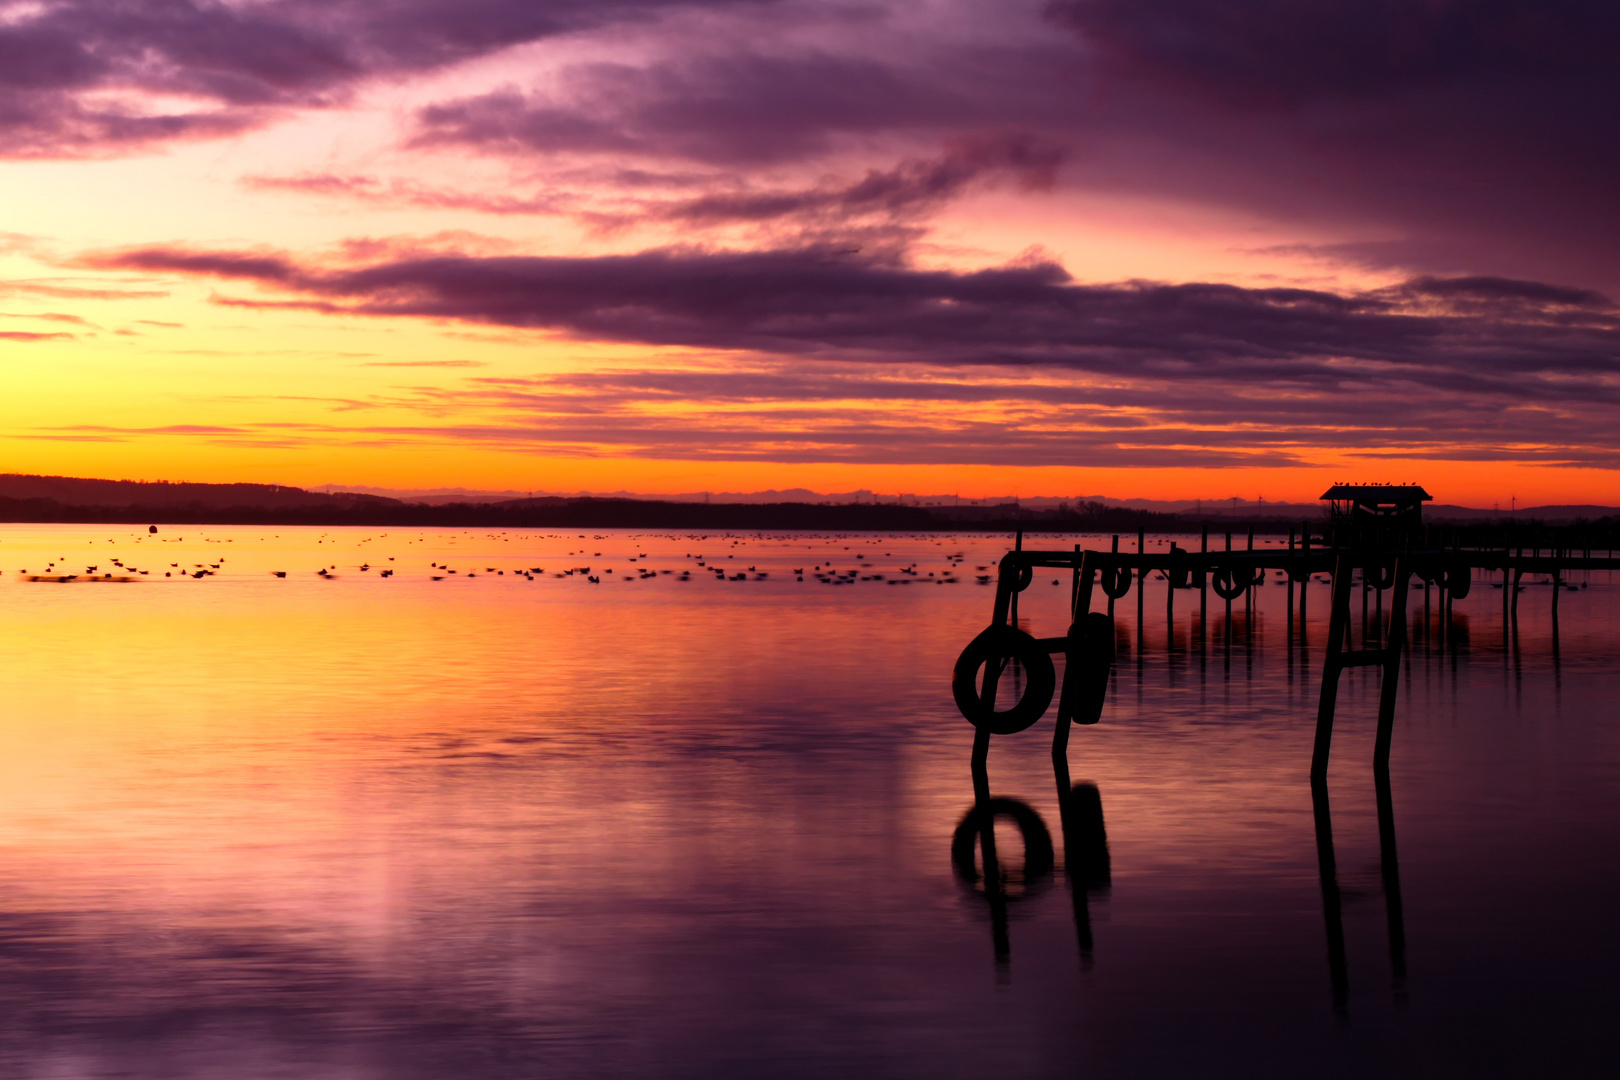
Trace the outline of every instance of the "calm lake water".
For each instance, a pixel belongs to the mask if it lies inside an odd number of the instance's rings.
[[[1162,581],[1150,582],[1140,651],[1134,592],[1117,603],[1121,652],[1101,725],[1075,730],[1068,755],[1083,814],[1066,837],[1049,755],[1051,720],[993,743],[991,790],[1027,805],[1026,827],[1051,836],[1054,866],[1011,875],[1006,902],[993,904],[952,859],[952,837],[972,805],[971,729],[953,707],[947,681],[958,651],[988,621],[1002,536],[588,533],[0,526],[0,1073],[16,1078],[824,1076],[1614,1076],[1620,961],[1620,604],[1608,573],[1563,594],[1555,641],[1547,585],[1524,590],[1516,641],[1503,634],[1500,591],[1477,581],[1443,644],[1416,591],[1383,830],[1370,766],[1378,675],[1353,669],[1342,680],[1329,818],[1314,812],[1308,770],[1329,590],[1312,585],[1308,653],[1288,647],[1286,587],[1266,584],[1251,619],[1210,595],[1202,649],[1196,592],[1178,592],[1171,650]],[[1019,612],[1037,634],[1060,634],[1069,589],[1038,576]],[[93,572],[132,583],[35,583],[22,574]],[[996,832],[1003,862],[1024,864],[1012,817]],[[817,582],[815,568],[858,572],[846,586]]]

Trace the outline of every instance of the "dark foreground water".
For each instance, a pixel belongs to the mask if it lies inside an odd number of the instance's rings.
[[[1313,584],[1308,651],[1289,647],[1284,586],[1266,585],[1251,619],[1211,596],[1201,644],[1196,593],[1178,593],[1172,643],[1160,581],[1146,595],[1145,651],[1137,648],[1135,593],[1118,603],[1122,650],[1102,725],[1074,732],[1067,830],[1049,757],[1051,721],[993,744],[992,792],[1017,803],[1035,858],[1026,861],[1015,816],[997,822],[1006,897],[986,897],[973,863],[953,867],[951,839],[972,805],[969,728],[950,703],[948,672],[960,648],[989,619],[992,591],[974,579],[1004,551],[1006,538],[327,531],[0,526],[0,1074],[19,1078],[823,1076],[1614,1076],[1620,880],[1620,590],[1604,576],[1563,597],[1555,640],[1547,585],[1525,589],[1516,639],[1502,632],[1500,591],[1477,582],[1444,648],[1416,593],[1385,814],[1369,769],[1378,675],[1354,670],[1343,678],[1329,806],[1314,805],[1307,777],[1328,589]],[[1067,587],[1038,577],[1020,612],[1038,633],[1060,633]],[[130,584],[24,582],[50,572],[132,574]],[[815,567],[859,572],[848,586],[818,583]]]

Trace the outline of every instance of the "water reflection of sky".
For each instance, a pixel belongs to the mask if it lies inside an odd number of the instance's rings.
[[[1613,727],[1618,589],[1605,578],[1563,598],[1555,650],[1546,585],[1525,590],[1516,645],[1502,636],[1501,593],[1480,582],[1456,610],[1466,628],[1444,650],[1415,593],[1413,651],[1400,694],[1391,787],[1407,970],[1396,972],[1370,756],[1377,675],[1345,674],[1330,791],[1342,965],[1331,957],[1308,767],[1327,588],[1313,585],[1311,654],[1286,648],[1286,587],[1266,585],[1252,620],[1209,595],[1207,649],[1196,648],[1197,593],[1176,596],[1177,653],[1167,655],[1163,583],[1146,596],[1145,654],[1136,650],[1135,593],[1118,602],[1122,649],[1103,723],[1071,739],[1072,781],[1095,786],[1106,829],[1107,883],[1067,867],[1046,722],[991,749],[992,790],[1030,806],[1055,843],[1054,870],[1006,908],[1005,955],[998,963],[990,905],[951,865],[952,836],[971,804],[969,729],[952,707],[946,680],[957,651],[987,621],[992,593],[974,579],[1002,553],[1005,538],[559,535],[295,530],[0,527],[0,1062],[16,1077],[854,1075],[1227,1075],[1563,1075],[1604,1070],[1620,940],[1608,910],[1620,881],[1620,737]],[[23,583],[49,560],[100,566],[112,557],[137,568],[218,561],[218,575],[117,585]],[[1038,630],[1059,631],[1067,588],[1038,577],[1020,611]],[[852,586],[818,583],[815,566],[859,571]],[[1018,830],[1004,820],[997,835],[1015,863]],[[551,574],[587,564],[602,584]]]

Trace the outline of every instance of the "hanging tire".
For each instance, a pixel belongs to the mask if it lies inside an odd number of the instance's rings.
[[[1443,586],[1453,599],[1463,599],[1468,596],[1471,588],[1472,578],[1471,568],[1464,564],[1455,564],[1443,570]]]
[[[1372,589],[1383,590],[1390,588],[1395,582],[1395,569],[1393,565],[1380,565],[1363,568],[1364,578]]]
[[[1099,574],[1099,583],[1103,591],[1109,598],[1117,600],[1126,595],[1130,590],[1133,573],[1131,569],[1126,567],[1103,569]]]
[[[1247,567],[1238,570],[1228,567],[1221,567],[1212,574],[1211,582],[1214,590],[1221,599],[1228,600],[1238,599],[1254,582],[1254,569]]]
[[[1050,656],[1030,634],[1011,626],[999,624],[989,627],[974,638],[962,652],[953,670],[952,689],[955,702],[965,718],[977,728],[996,734],[1011,734],[1025,730],[1040,719],[1050,705],[1055,689],[1055,670]],[[979,670],[991,664],[998,675],[1007,660],[1015,660],[1023,667],[1028,680],[1021,698],[1009,709],[998,711],[985,703],[979,689]]]

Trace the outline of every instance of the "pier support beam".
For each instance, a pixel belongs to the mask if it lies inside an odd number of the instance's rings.
[[[1385,642],[1378,724],[1374,755],[1374,769],[1387,773],[1398,685],[1400,662],[1406,639],[1406,607],[1409,573],[1403,559],[1396,560],[1388,633]]]
[[[1331,590],[1329,625],[1320,692],[1311,770],[1313,782],[1325,782],[1329,760],[1338,682],[1343,666],[1343,649],[1349,604],[1350,581],[1349,562],[1343,555],[1335,560]]]
[[[1335,560],[1328,641],[1324,662],[1311,771],[1313,783],[1325,782],[1329,762],[1339,677],[1344,667],[1379,665],[1383,669],[1374,762],[1375,770],[1387,770],[1399,676],[1399,663],[1405,643],[1405,610],[1410,572],[1405,559],[1395,560],[1390,628],[1383,649],[1344,650],[1348,624],[1352,566],[1350,559],[1342,555]],[[1364,582],[1368,568],[1363,566]]]

